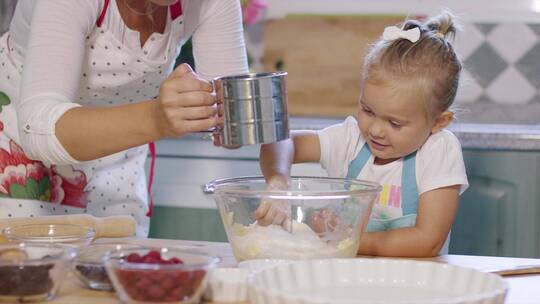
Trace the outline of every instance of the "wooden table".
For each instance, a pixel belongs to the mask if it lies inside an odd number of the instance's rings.
[[[231,248],[228,243],[185,241],[158,239],[144,239],[129,238],[125,239],[115,239],[121,242],[126,242],[145,245],[197,248],[201,250],[220,257],[221,261],[219,267],[235,267],[237,263],[233,256]],[[445,255],[436,258],[426,259],[449,264],[474,268],[480,270],[486,271],[503,267],[509,267],[521,265],[540,265],[540,259],[509,258],[501,257],[472,256],[456,255]],[[46,303],[85,304],[118,303],[118,300],[113,292],[103,292],[90,290],[82,287],[74,276],[70,274],[64,283],[57,298],[54,301]],[[524,275],[505,277],[510,287],[506,303],[511,304],[534,303],[540,303],[540,274],[536,275]],[[102,240],[108,242],[111,240]]]

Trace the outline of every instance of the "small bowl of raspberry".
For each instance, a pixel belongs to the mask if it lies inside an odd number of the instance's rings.
[[[198,303],[206,288],[208,271],[219,263],[219,258],[205,254],[199,251],[177,248],[140,247],[136,248],[109,252],[104,256],[107,273],[120,300],[125,303]]]

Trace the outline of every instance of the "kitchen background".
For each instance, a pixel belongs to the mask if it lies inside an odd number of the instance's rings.
[[[380,36],[385,26],[398,23],[407,16],[421,18],[448,8],[458,15],[464,28],[457,35],[455,46],[463,60],[465,69],[456,102],[459,109],[459,120],[450,127],[461,140],[471,187],[462,197],[459,213],[452,232],[450,253],[531,257],[540,257],[540,112],[540,0],[495,1],[485,0],[465,1],[385,0],[381,1],[353,0],[245,0],[245,35],[252,71],[286,70],[289,74],[287,81],[292,128],[318,129],[339,121],[346,116],[355,114],[363,56],[369,44]],[[249,146],[234,150],[216,149],[207,138],[195,135],[159,142],[154,194],[157,206],[151,227],[152,237],[225,241],[226,237],[212,199],[202,193],[201,188],[204,183],[216,178],[259,174],[257,146]],[[8,20],[16,0],[0,0],[0,32],[7,29]],[[319,165],[302,165],[294,168],[294,173],[300,175],[325,175]],[[192,62],[188,44],[178,60]]]
[[[247,39],[257,60],[262,60],[265,70],[279,64],[291,74],[289,78],[290,87],[291,113],[301,115],[322,115],[343,116],[354,112],[358,90],[358,82],[363,56],[367,48],[382,32],[385,26],[402,21],[406,16],[421,17],[438,12],[447,6],[456,13],[464,27],[457,35],[455,46],[463,61],[465,66],[457,102],[461,110],[459,121],[464,122],[537,124],[540,116],[540,21],[533,10],[540,9],[540,1],[472,1],[361,1],[282,1],[268,1],[267,21],[261,30],[253,30],[247,25]],[[306,103],[317,106],[306,108]]]

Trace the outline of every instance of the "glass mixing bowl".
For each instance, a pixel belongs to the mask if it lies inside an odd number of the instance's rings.
[[[93,228],[85,226],[70,224],[24,224],[7,227],[3,231],[4,236],[11,242],[40,243],[56,243],[69,244],[75,246],[84,246],[90,244],[96,235],[96,232]]]
[[[357,252],[361,234],[367,224],[373,205],[377,199],[381,188],[379,184],[371,182],[351,179],[314,177],[291,177],[288,189],[278,190],[268,189],[263,176],[215,180],[205,185],[204,193],[213,194],[236,259],[240,261],[254,259],[293,259],[347,257],[354,257]],[[285,221],[277,224],[263,226],[255,220],[254,213],[262,204],[266,204],[287,215]]]

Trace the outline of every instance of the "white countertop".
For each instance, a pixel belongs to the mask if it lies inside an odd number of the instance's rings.
[[[509,258],[499,257],[473,256],[453,255],[445,255],[424,260],[439,262],[459,266],[474,268],[481,271],[488,269],[517,266],[520,265],[535,265],[540,264],[540,260],[536,259]],[[195,247],[202,251],[218,256],[222,259],[219,267],[235,267],[236,263],[230,245],[225,243],[155,239],[144,239],[128,238],[126,239],[116,239],[116,241],[145,245],[156,246],[178,246]],[[119,303],[116,295],[112,292],[95,291],[82,288],[71,274],[61,288],[58,297],[50,303],[77,303],[81,304],[86,303]],[[506,303],[510,304],[525,303],[539,303],[540,299],[540,289],[536,287],[540,285],[540,275],[526,275],[505,277],[505,281],[509,284],[509,292],[506,299]]]

